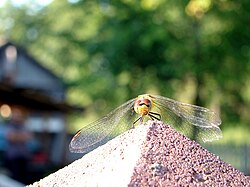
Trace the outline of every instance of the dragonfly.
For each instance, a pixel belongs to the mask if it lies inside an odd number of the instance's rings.
[[[195,140],[198,141],[205,142],[217,140],[222,137],[222,133],[219,127],[221,120],[216,113],[206,108],[190,104],[182,103],[166,97],[155,95],[143,94],[126,102],[106,115],[102,118],[84,127],[77,132],[72,139],[69,145],[69,151],[76,153],[86,153],[104,144],[115,137],[134,127],[137,123],[141,123],[147,120],[160,120],[173,127],[178,131],[191,138],[195,131]]]

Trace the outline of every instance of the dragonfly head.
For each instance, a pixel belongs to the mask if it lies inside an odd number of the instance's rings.
[[[136,113],[142,116],[148,115],[149,111],[150,112],[152,104],[151,100],[147,98],[137,98],[137,100],[136,100],[134,105],[134,109]]]

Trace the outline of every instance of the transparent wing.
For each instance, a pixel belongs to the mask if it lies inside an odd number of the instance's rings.
[[[78,131],[72,139],[70,143],[69,148],[71,152],[82,153],[90,151],[112,139],[118,135],[126,131],[132,127],[133,122],[137,116],[133,109],[133,104],[134,106],[135,99],[131,99],[119,107],[115,109],[101,119],[94,122],[85,127]]]
[[[219,127],[221,121],[219,117],[212,111],[206,108],[193,105],[189,104],[182,103],[165,97],[159,96],[152,96],[152,101],[154,106],[155,106],[152,110],[158,111],[161,115],[163,121],[165,121],[178,130],[182,132],[187,136],[193,138],[194,136],[196,140],[205,142],[208,141],[212,141],[218,139],[222,137],[222,133]]]

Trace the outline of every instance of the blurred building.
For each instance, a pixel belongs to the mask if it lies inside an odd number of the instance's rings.
[[[40,64],[33,58],[21,47],[9,42],[0,45],[0,125],[1,130],[0,137],[0,151],[4,152],[5,147],[4,136],[4,123],[11,117],[13,109],[17,108],[23,112],[26,116],[26,127],[33,132],[36,141],[30,143],[30,147],[34,152],[34,162],[37,163],[37,167],[39,167],[39,162],[42,166],[44,162],[49,162],[55,165],[62,165],[65,161],[65,153],[68,148],[68,143],[66,140],[66,134],[65,130],[66,122],[66,114],[77,110],[81,110],[83,109],[67,104],[65,101],[65,95],[66,87],[61,79]]]

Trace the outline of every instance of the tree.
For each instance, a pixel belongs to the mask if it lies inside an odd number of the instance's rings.
[[[95,111],[101,111],[105,113],[130,98],[145,92],[152,92],[201,105],[214,107],[218,112],[220,107],[224,122],[242,120],[241,123],[247,124],[250,118],[248,114],[250,99],[248,95],[250,88],[247,83],[250,69],[249,61],[250,51],[249,42],[250,36],[248,20],[250,3],[246,0],[240,2],[213,0],[192,0],[188,1],[176,0],[163,1],[159,0],[155,1],[146,0],[138,1],[113,0],[91,1],[68,1],[54,0],[50,5],[31,13],[27,6],[17,8],[9,5],[2,8],[1,15],[10,25],[2,29],[1,33],[8,33],[9,38],[27,47],[34,56],[61,75],[70,87],[70,99],[75,102],[95,107]],[[11,25],[8,20],[14,20]]]

